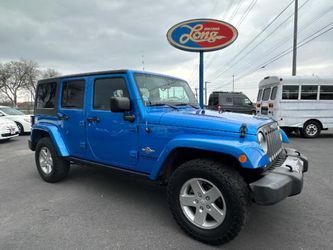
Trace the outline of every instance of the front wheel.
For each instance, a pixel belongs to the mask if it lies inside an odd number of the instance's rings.
[[[176,169],[169,181],[168,188],[168,200],[170,209],[176,221],[184,231],[192,237],[203,242],[210,244],[217,245],[225,243],[236,237],[246,222],[248,214],[248,208],[250,204],[249,188],[237,171],[216,161],[208,159],[196,159],[184,163],[180,167]]]
[[[36,147],[35,158],[37,169],[42,179],[48,182],[52,183],[60,181],[64,179],[67,175],[69,171],[70,163],[57,155],[57,153],[50,138],[46,137],[39,140]]]

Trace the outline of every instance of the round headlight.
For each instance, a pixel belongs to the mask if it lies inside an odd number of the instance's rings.
[[[259,132],[257,136],[258,142],[263,149],[266,154],[268,150],[268,146],[267,141],[263,133],[261,132]]]

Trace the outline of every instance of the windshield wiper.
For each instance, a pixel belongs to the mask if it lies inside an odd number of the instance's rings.
[[[177,110],[179,109],[175,106],[165,103],[149,103],[148,107],[149,106],[167,106],[172,108],[176,110]]]
[[[195,105],[188,103],[179,103],[174,106],[183,106],[187,105],[192,107],[196,109],[199,109],[199,107]]]

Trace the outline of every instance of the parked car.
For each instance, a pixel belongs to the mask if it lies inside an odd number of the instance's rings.
[[[37,87],[35,112],[29,146],[35,153],[37,169],[42,179],[51,183],[63,180],[67,176],[71,162],[102,166],[140,175],[167,186],[168,202],[173,216],[182,229],[194,238],[210,244],[220,244],[231,240],[237,235],[246,222],[249,204],[253,201],[261,205],[270,205],[276,203],[289,196],[300,194],[303,184],[303,174],[308,168],[308,161],[302,154],[293,149],[285,148],[282,143],[289,139],[273,120],[249,115],[207,110],[201,110],[188,84],[183,80],[169,76],[139,71],[119,70],[58,77],[39,81]]]
[[[257,98],[256,110],[258,115],[272,118],[278,122],[280,126],[288,133],[299,130],[304,137],[310,138],[319,137],[321,130],[333,128],[333,78],[323,78],[314,76],[308,77],[294,76],[290,77],[270,76],[264,78],[259,84],[259,90]]]
[[[0,140],[7,140],[13,137],[15,137],[19,135],[19,131],[17,126],[15,122],[11,120],[5,118],[0,115]]]
[[[25,115],[24,113],[17,109],[6,106],[0,106],[0,116],[2,116],[8,119],[12,120],[16,123],[19,130],[19,133],[21,134],[32,131],[31,130],[31,116],[29,115]]]
[[[255,104],[251,102],[249,98],[244,94],[241,92],[222,92],[218,91],[210,94],[207,109],[216,110],[218,110],[224,112],[232,112],[250,114],[255,115],[256,111]]]

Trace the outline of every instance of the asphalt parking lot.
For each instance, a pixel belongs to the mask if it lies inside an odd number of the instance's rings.
[[[99,168],[73,166],[67,179],[57,184],[49,184],[41,180],[35,168],[34,155],[27,147],[28,136],[21,136],[6,142],[0,142],[0,249],[206,249],[215,248],[196,241],[186,236],[173,220],[167,206],[165,189],[145,180]],[[289,198],[274,206],[263,207],[255,205],[251,206],[251,213],[249,223],[235,240],[217,248],[224,249],[333,249],[333,166],[332,162],[333,152],[333,134],[324,133],[320,138],[308,140],[295,135],[290,138],[290,146],[298,149],[309,158],[310,168],[305,177],[304,189],[301,195]]]

